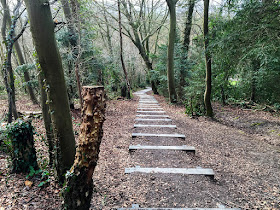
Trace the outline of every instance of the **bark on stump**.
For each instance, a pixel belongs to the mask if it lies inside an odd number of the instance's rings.
[[[75,160],[73,165],[66,175],[66,184],[63,190],[64,203],[63,204],[63,209],[89,209],[92,195],[93,191],[93,183],[92,176],[98,159],[100,143],[103,136],[103,131],[102,127],[105,119],[105,107],[106,109],[104,87],[100,86],[84,86],[82,92],[83,101],[82,116],[82,123],[80,129],[80,133],[78,145],[76,152]]]
[[[38,170],[38,166],[36,158],[36,152],[34,147],[33,128],[31,124],[31,120],[26,122],[20,119],[11,124],[8,130],[8,136],[11,141],[11,152],[10,152],[12,164],[12,172],[14,173],[29,172],[31,166],[32,167],[36,170],[37,168]]]

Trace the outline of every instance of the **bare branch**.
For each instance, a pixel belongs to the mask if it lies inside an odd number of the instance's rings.
[[[22,29],[18,35],[14,38],[13,37],[13,42],[16,42],[23,34],[26,29],[28,24],[28,20],[27,20],[24,25]]]

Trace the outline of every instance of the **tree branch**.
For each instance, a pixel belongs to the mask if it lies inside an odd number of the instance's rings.
[[[28,24],[28,20],[27,20],[24,25],[22,29],[19,34],[15,37],[13,38],[13,42],[16,42],[23,34],[26,29]]]

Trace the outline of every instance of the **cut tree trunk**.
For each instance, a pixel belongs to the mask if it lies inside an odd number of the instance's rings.
[[[97,163],[99,153],[99,149],[103,135],[103,131],[102,127],[105,119],[105,107],[106,109],[104,87],[100,86],[93,87],[89,86],[84,86],[82,92],[83,99],[82,116],[82,123],[80,129],[80,133],[79,140],[74,163],[70,171],[66,175],[66,185],[63,190],[63,194],[64,200],[63,209],[89,209],[92,195],[93,191],[93,182],[92,177],[95,167]]]

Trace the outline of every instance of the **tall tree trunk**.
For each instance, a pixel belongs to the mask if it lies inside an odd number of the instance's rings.
[[[189,51],[190,40],[190,36],[192,27],[192,20],[194,8],[196,0],[189,0],[189,5],[187,15],[185,26],[184,35],[183,48],[184,46],[184,52],[186,52],[185,56],[187,56]],[[186,59],[188,58],[186,57],[185,57]]]
[[[177,96],[175,88],[174,68],[174,49],[176,34],[176,6],[177,0],[166,0],[169,9],[170,17],[170,23],[169,36],[168,51],[167,70],[168,83],[169,99],[171,103],[177,103]]]
[[[213,111],[211,103],[211,62],[211,58],[209,50],[208,51],[209,39],[208,34],[209,30],[208,26],[209,8],[209,0],[204,0],[204,25],[203,23],[204,39],[205,56],[206,72],[206,86],[204,96],[204,102],[206,110],[206,116],[213,117]]]
[[[57,46],[54,34],[54,28],[55,26],[52,17],[48,0],[24,0],[27,8],[34,43],[38,56],[40,65],[45,78],[49,104],[54,133],[54,137],[56,141],[56,173],[58,180],[62,183],[64,179],[64,174],[73,165],[75,154],[75,140],[74,136],[67,92],[61,58]]]
[[[97,163],[100,147],[101,142],[103,135],[103,131],[102,127],[105,119],[105,96],[104,87],[100,86],[90,87],[92,86],[87,86],[83,88],[82,94],[84,103],[82,109],[82,123],[80,129],[80,133],[78,145],[74,163],[69,172],[66,176],[66,184],[63,190],[64,203],[63,204],[63,209],[76,210],[84,210],[90,208],[90,203],[93,191],[93,183],[92,176]]]
[[[124,72],[125,78],[127,89],[127,94],[126,94],[128,99],[130,99],[130,84],[128,78],[128,76],[124,61],[123,56],[123,43],[122,32],[121,17],[120,4],[120,0],[118,0],[118,7],[119,23],[119,28],[120,44],[120,55],[122,67]]]
[[[184,88],[186,85],[186,81],[185,81],[187,70],[186,72],[187,66],[188,61],[187,63],[188,58],[190,41],[190,37],[192,25],[192,20],[195,3],[196,0],[189,0],[189,4],[186,21],[185,25],[184,36],[182,51],[183,58],[182,59],[182,66],[180,69],[180,84],[178,88],[178,95],[181,100],[182,100],[183,96]]]

